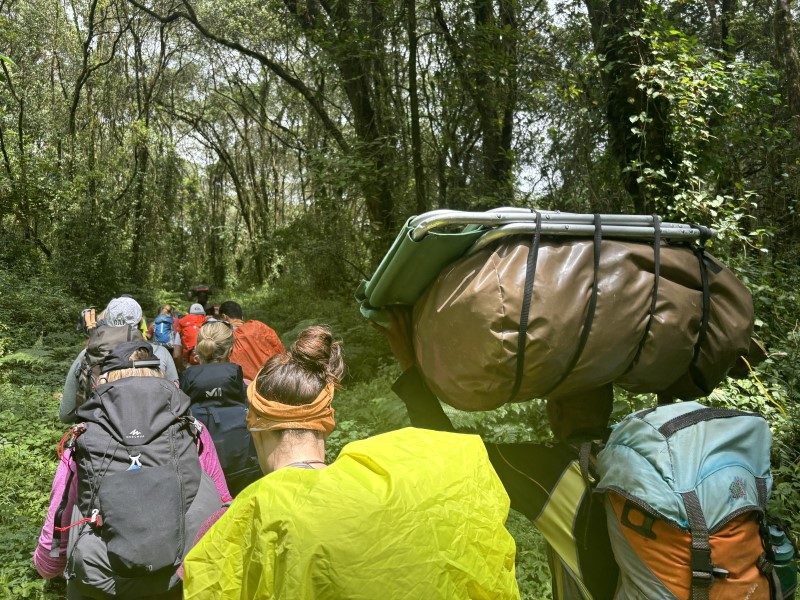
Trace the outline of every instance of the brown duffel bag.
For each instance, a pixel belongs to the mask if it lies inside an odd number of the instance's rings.
[[[613,401],[612,383],[634,393],[655,393],[667,398],[694,398],[710,394],[739,356],[748,355],[753,318],[752,296],[732,272],[696,245],[674,245],[596,239],[563,241],[512,237],[460,260],[447,267],[414,306],[415,354],[426,381],[441,400],[461,410],[489,410],[511,401],[547,398],[551,426],[556,436],[563,438],[593,434],[606,427]],[[528,333],[521,344],[520,327]]]

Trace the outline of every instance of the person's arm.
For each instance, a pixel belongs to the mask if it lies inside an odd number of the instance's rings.
[[[185,368],[183,361],[183,355],[182,342],[180,333],[173,329],[172,357],[178,372],[182,373]]]
[[[77,374],[86,350],[82,350],[70,367],[66,376],[61,400],[59,408],[59,417],[62,422],[69,423],[73,423],[76,418],[75,414],[77,398],[78,386]]]
[[[166,379],[172,382],[177,386],[179,382],[179,378],[174,361],[169,351],[163,346],[157,345],[153,345],[153,353],[159,358],[161,365],[161,369]]]
[[[185,369],[185,365],[183,361],[183,350],[181,344],[177,344],[173,346],[172,357],[176,368],[179,373],[183,372]]]
[[[221,465],[212,439],[206,428],[202,427],[198,440],[200,464],[202,469],[212,478],[223,503],[229,503],[233,499],[229,491]]]
[[[428,387],[417,367],[413,348],[411,314],[409,309],[400,307],[387,308],[390,326],[384,331],[391,350],[403,372],[391,388],[405,404],[413,426],[430,429],[446,431],[455,431],[451,422],[445,413],[438,399]]]
[[[64,527],[70,524],[77,494],[77,478],[75,473],[76,465],[71,459],[71,451],[67,448],[60,460],[53,481],[51,490],[50,503],[45,521],[41,530],[37,545],[32,557],[34,566],[41,577],[50,579],[63,574],[66,563],[66,549],[68,536],[65,532],[62,536],[59,555],[55,557],[50,556],[53,540],[55,517],[61,503],[71,470],[73,474],[67,497],[67,503],[64,508],[60,525]]]
[[[412,425],[416,427],[444,431],[455,431],[452,423],[445,413],[438,399],[430,390],[414,364],[402,374],[395,382],[392,389],[395,393],[405,404]]]

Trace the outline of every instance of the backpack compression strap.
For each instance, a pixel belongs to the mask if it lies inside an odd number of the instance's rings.
[[[728,573],[715,569],[711,559],[711,550],[707,525],[696,493],[695,491],[681,493],[688,518],[691,537],[690,561],[692,574],[691,593],[691,600],[709,600],[709,590],[713,582],[717,570],[721,576]]]
[[[654,318],[656,312],[659,288],[661,264],[660,254],[661,242],[661,220],[660,216],[654,213],[652,216],[653,220],[654,236],[653,240],[654,276],[652,291],[650,308],[647,322],[638,346],[636,354],[624,374],[628,374],[638,363],[647,340]]]
[[[710,302],[710,288],[708,270],[705,253],[705,245],[707,241],[711,237],[709,229],[698,225],[701,233],[700,246],[692,249],[698,259],[702,293],[702,301],[701,322],[691,361],[689,365],[689,374],[694,384],[706,394],[710,394],[713,388],[708,385],[703,374],[697,366],[700,351],[706,340],[709,324]]]
[[[577,346],[569,362],[567,367],[559,379],[547,392],[541,394],[542,397],[547,397],[561,385],[564,381],[572,372],[581,357],[589,337],[596,311],[599,286],[599,275],[601,251],[602,234],[601,223],[601,215],[596,213],[594,216],[594,225],[595,229],[593,239],[593,276],[592,289],[589,302],[586,310],[586,314]]]
[[[526,269],[523,299],[521,310],[517,344],[515,378],[512,390],[507,402],[513,402],[520,388],[523,374],[527,341],[527,330],[529,322],[529,314],[532,298],[541,238],[542,217],[540,212],[536,211],[536,229],[532,239],[526,264]]]

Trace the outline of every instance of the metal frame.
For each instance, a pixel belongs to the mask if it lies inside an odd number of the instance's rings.
[[[536,228],[537,212],[522,208],[504,207],[484,212],[474,212],[447,210],[435,210],[412,218],[409,223],[411,240],[420,241],[428,234],[442,228],[457,226],[476,226],[486,228],[486,232],[467,253],[472,254],[504,236],[535,233]],[[600,227],[603,237],[646,240],[653,240],[655,236],[655,215],[630,215],[602,214],[600,218]],[[595,218],[594,214],[564,213],[557,211],[538,211],[541,216],[541,234],[547,236],[576,237],[592,237],[595,232]],[[661,222],[660,227],[660,237],[667,240],[691,241],[715,236],[716,232],[712,229],[680,223]]]

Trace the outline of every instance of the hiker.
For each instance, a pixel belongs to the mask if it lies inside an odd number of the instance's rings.
[[[566,443],[544,444],[531,443],[497,444],[486,442],[485,446],[491,463],[509,495],[512,507],[525,515],[543,535],[548,544],[548,559],[551,571],[553,596],[555,600],[589,599],[602,600],[613,598],[619,571],[611,550],[602,499],[594,497],[580,473],[578,449]],[[405,404],[413,426],[445,431],[456,431],[437,398],[427,386],[417,367],[411,334],[411,314],[407,309],[388,310],[391,325],[385,332],[391,349],[403,372],[392,388]]]
[[[207,317],[203,306],[199,303],[194,303],[190,307],[186,315],[174,322],[174,328],[180,334],[182,342],[183,361],[185,365],[193,364],[194,365],[199,364],[197,357],[193,352],[197,342],[197,336],[200,328],[205,322]]]
[[[176,569],[200,525],[223,504],[231,500],[212,439],[206,430],[182,416],[188,407],[188,398],[164,379],[151,345],[141,340],[119,344],[102,362],[100,384],[86,405],[78,409],[80,424],[72,426],[59,445],[60,457],[52,485],[50,505],[33,557],[34,567],[47,580],[65,573],[68,599],[119,595],[129,597],[132,586],[138,597],[179,598],[181,591]],[[133,435],[139,445],[129,445]]]
[[[710,585],[725,598],[780,599],[791,597],[797,578],[791,571],[791,546],[784,531],[770,524],[768,541],[764,537],[769,480],[769,429],[764,419],[750,412],[704,407],[696,402],[683,402],[635,412],[615,427],[603,449],[596,453],[594,443],[516,444],[486,444],[490,460],[511,499],[511,506],[527,516],[547,540],[554,598],[586,600],[644,598],[707,598]],[[406,405],[412,425],[450,431],[454,427],[417,369],[412,340],[410,310],[390,309],[387,339],[403,373],[392,388]],[[682,512],[678,491],[695,493],[693,487],[702,488],[697,506]],[[783,592],[769,579],[780,577]]]
[[[198,335],[198,342],[195,349],[201,364],[189,367],[181,376],[181,388],[191,399],[191,413],[205,424],[215,444],[229,489],[234,496],[262,475],[251,437],[245,422],[247,408],[246,390],[240,365],[228,362],[234,339],[232,326],[224,321],[213,321],[203,325]]]
[[[284,346],[276,332],[263,322],[253,319],[245,322],[241,305],[229,299],[221,304],[219,310],[221,317],[233,325],[235,336],[234,347],[229,360],[241,366],[246,380],[251,381],[255,379],[256,375],[269,358],[276,354],[284,352]]]
[[[143,339],[139,327],[142,322],[142,310],[137,301],[129,297],[119,297],[111,300],[103,311],[98,315],[89,332],[87,347],[78,354],[67,373],[59,409],[59,419],[66,423],[75,422],[75,409],[90,396],[98,378],[100,365],[103,359],[118,343]],[[160,362],[160,367],[166,379],[174,383],[177,388],[179,378],[174,361],[169,351],[164,346],[154,346],[153,351]]]
[[[166,347],[171,353],[177,369],[179,373],[184,370],[181,338],[174,326],[175,320],[174,308],[169,304],[165,304],[159,307],[158,314],[148,328],[147,339],[154,345],[158,345]]]
[[[185,559],[184,597],[190,600],[256,598],[451,598],[519,598],[514,571],[514,544],[504,526],[509,502],[477,437],[409,428],[350,443],[330,466],[326,464],[325,440],[335,427],[332,402],[345,368],[340,347],[326,327],[314,326],[303,330],[290,350],[271,357],[248,389],[249,410],[247,420],[266,476],[244,490],[221,518],[210,528]]]
[[[147,328],[148,330],[146,319],[143,319],[139,322],[138,327],[144,339],[146,339],[148,335]],[[127,293],[119,294],[119,298],[126,298],[131,299],[135,301],[135,299],[132,295]]]
[[[187,294],[187,299],[190,300],[194,299],[198,303],[207,311],[208,305],[208,299],[212,292],[210,286],[206,284],[200,284],[193,286]]]

